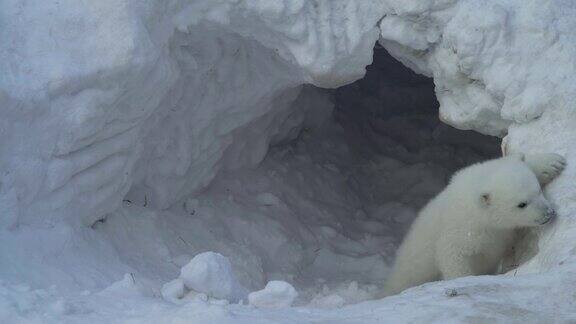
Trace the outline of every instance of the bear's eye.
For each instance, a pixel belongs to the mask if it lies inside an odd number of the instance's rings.
[[[525,208],[527,206],[527,202],[523,202],[519,204],[516,206],[519,208]]]

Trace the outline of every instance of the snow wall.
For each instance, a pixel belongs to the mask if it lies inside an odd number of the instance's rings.
[[[88,4],[71,1],[5,1],[0,6],[0,204],[2,208],[0,258],[2,316],[12,321],[25,318],[55,320],[145,318],[150,321],[180,317],[222,321],[259,315],[272,321],[376,321],[387,316],[392,320],[462,318],[498,319],[563,316],[572,319],[575,260],[574,190],[571,185],[575,119],[570,110],[576,91],[574,72],[576,8],[570,1],[409,1],[206,1],[100,1]],[[507,276],[470,278],[421,286],[403,295],[328,311],[298,309],[268,313],[233,305],[214,305],[199,301],[182,306],[166,305],[158,295],[158,285],[199,251],[229,249],[241,282],[251,290],[273,278],[275,273],[299,273],[292,266],[307,262],[307,252],[280,242],[277,248],[258,251],[272,260],[279,252],[299,262],[275,263],[275,269],[265,269],[266,258],[253,258],[256,243],[230,248],[228,242],[213,246],[230,232],[208,234],[203,228],[242,227],[243,216],[211,217],[211,213],[238,209],[226,190],[243,191],[243,185],[259,177],[246,171],[240,176],[226,176],[237,170],[279,171],[261,165],[271,145],[283,144],[324,123],[332,108],[323,95],[301,85],[338,88],[363,77],[377,43],[412,70],[433,78],[442,121],[453,126],[503,138],[502,149],[505,153],[553,151],[567,156],[569,165],[564,174],[547,188],[547,194],[561,214],[557,222],[546,229],[529,234],[533,257]],[[270,231],[270,240],[261,240],[260,246],[273,245],[277,223],[267,223],[269,215],[263,211],[248,227],[261,223],[261,228],[241,232],[253,238]],[[254,195],[261,208],[282,204],[282,198],[266,189],[275,185],[263,183]],[[188,239],[173,232],[178,228],[208,245],[188,249],[189,254],[173,255],[177,244],[189,245]],[[348,303],[371,298],[370,289],[351,285]],[[200,210],[203,218],[185,226],[175,215],[175,207],[193,216]],[[445,287],[455,287],[476,298],[448,298],[441,293]],[[289,224],[277,229],[280,237],[306,236]],[[313,305],[342,306],[330,291]],[[343,240],[339,232],[325,227],[324,234],[334,245]],[[385,278],[385,262],[374,268],[373,279]],[[356,265],[358,259],[345,260],[319,255],[338,264]],[[140,269],[144,283],[135,284],[134,269]],[[323,273],[332,266],[321,262],[315,271]],[[354,267],[335,271],[334,276],[355,271]],[[554,290],[554,295],[541,301],[541,294]],[[307,155],[321,144],[311,142]],[[358,233],[378,226],[368,223]],[[160,265],[157,260],[169,260],[173,265]],[[354,205],[354,198],[337,207]],[[299,159],[284,167],[298,167]],[[132,275],[111,285],[125,273]],[[109,306],[105,300],[124,301]],[[261,273],[245,271],[259,266]],[[220,176],[220,185],[209,187]],[[354,250],[353,243],[340,248]],[[361,211],[353,217],[365,218]]]

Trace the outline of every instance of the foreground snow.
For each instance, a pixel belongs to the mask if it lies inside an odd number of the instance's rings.
[[[380,300],[368,301],[336,309],[325,309],[302,307],[275,309],[265,309],[198,298],[181,305],[159,302],[158,298],[140,292],[130,276],[95,294],[76,294],[63,297],[48,290],[32,290],[28,287],[3,285],[0,290],[3,302],[2,315],[3,322],[34,322],[155,323],[164,322],[209,323],[349,323],[416,322],[427,323],[433,321],[445,323],[474,322],[543,323],[569,323],[576,320],[573,288],[576,284],[576,274],[573,270],[576,264],[565,264],[545,274],[534,275],[464,278],[449,282],[427,284],[410,290],[400,295]]]
[[[478,0],[418,1],[343,0],[291,1],[125,1],[76,2],[72,1],[7,1],[0,4],[0,72],[0,279],[0,317],[2,321],[155,322],[178,320],[201,322],[340,322],[513,320],[520,321],[573,320],[576,225],[573,151],[575,116],[570,109],[576,98],[575,45],[576,10],[570,1]],[[445,184],[446,177],[454,168],[482,157],[457,148],[464,136],[445,136],[429,119],[381,118],[368,128],[350,108],[357,108],[355,100],[339,111],[341,127],[327,120],[332,108],[321,95],[300,91],[303,83],[335,88],[360,78],[371,61],[373,44],[377,39],[389,52],[416,71],[434,77],[441,119],[455,126],[494,135],[505,135],[504,152],[559,152],[568,158],[568,170],[546,190],[560,212],[560,219],[545,231],[530,233],[519,252],[534,257],[507,276],[467,278],[417,287],[399,296],[372,301],[378,294],[397,244],[418,207]],[[181,303],[174,297],[194,287],[172,281],[197,253],[215,251],[231,259],[231,273],[248,292],[261,291],[269,281],[280,280],[293,284],[298,294],[293,308],[269,309],[234,304],[203,294]],[[376,89],[382,99],[360,106],[377,107],[375,114],[386,117],[386,108],[419,106],[418,101],[394,101],[403,90],[383,82]],[[266,158],[270,144],[277,145]],[[409,81],[405,88],[419,87]],[[357,130],[373,129],[368,135]]]

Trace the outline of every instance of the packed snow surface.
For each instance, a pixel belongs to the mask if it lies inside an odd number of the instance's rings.
[[[576,7],[572,1],[478,0],[339,0],[49,1],[7,1],[0,3],[0,317],[2,322],[143,322],[254,323],[334,323],[510,321],[525,322],[576,321],[576,247],[575,148],[576,116],[571,110],[576,98]],[[545,190],[560,213],[558,221],[545,229],[524,233],[513,270],[502,276],[483,276],[426,284],[396,296],[378,299],[396,248],[419,208],[445,186],[450,174],[458,168],[495,155],[495,140],[455,130],[438,121],[437,98],[441,120],[455,127],[502,137],[502,152],[558,152],[568,159],[568,169]],[[336,89],[363,77],[376,45],[375,61],[365,79],[331,92],[302,84]],[[434,80],[408,73],[386,55],[386,51],[411,69]]]

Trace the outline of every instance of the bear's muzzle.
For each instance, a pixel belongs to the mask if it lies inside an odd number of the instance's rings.
[[[543,219],[540,223],[540,225],[544,225],[548,223],[557,216],[556,211],[552,208],[548,208],[545,215]]]

